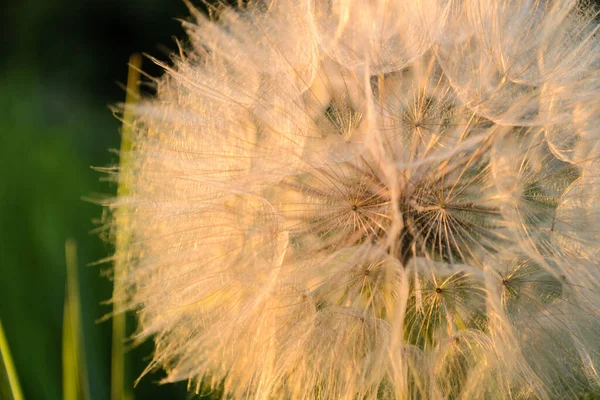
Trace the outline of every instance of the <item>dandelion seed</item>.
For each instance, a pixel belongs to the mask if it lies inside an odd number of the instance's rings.
[[[129,169],[119,171],[131,190],[110,205],[116,212],[130,212],[129,218],[114,218],[114,229],[125,231],[132,240],[114,256],[125,264],[114,299],[139,312],[137,340],[154,339],[155,351],[149,369],[165,369],[165,382],[188,380],[196,393],[206,384],[235,399],[377,399],[592,398],[600,395],[600,183],[598,179],[600,147],[600,47],[594,8],[585,2],[516,0],[322,1],[256,0],[232,8],[217,6],[206,17],[191,7],[194,19],[184,23],[190,40],[156,84],[157,93],[136,105],[135,137]]]

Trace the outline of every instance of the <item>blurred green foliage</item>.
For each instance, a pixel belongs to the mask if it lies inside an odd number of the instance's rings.
[[[119,123],[108,109],[109,105],[124,101],[125,92],[118,84],[126,81],[128,56],[133,52],[146,52],[164,60],[175,47],[172,36],[184,36],[176,17],[186,17],[188,12],[180,0],[47,0],[24,0],[0,6],[0,44],[3,53],[0,62],[0,314],[26,399],[56,400],[63,397],[61,346],[66,271],[64,249],[66,240],[71,237],[77,242],[82,323],[91,399],[109,399],[111,321],[99,323],[95,322],[111,311],[110,306],[100,304],[111,297],[111,282],[101,275],[110,269],[110,265],[92,266],[88,265],[112,254],[111,246],[92,233],[102,213],[102,208],[81,198],[114,195],[117,185],[101,182],[104,177],[89,166],[110,166],[119,161],[117,155],[108,151],[119,147]],[[188,397],[185,383],[161,386],[156,383],[164,374],[157,372],[143,378],[133,394],[138,399],[183,399]],[[152,342],[127,352],[132,364],[128,380],[132,385],[152,355]],[[144,70],[153,75],[159,75],[161,70],[146,60]],[[130,320],[130,332],[135,324]]]

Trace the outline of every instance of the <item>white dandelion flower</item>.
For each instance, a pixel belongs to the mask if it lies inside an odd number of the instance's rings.
[[[188,380],[193,391],[209,384],[233,399],[484,399],[488,398],[547,399],[600,397],[600,162],[600,39],[592,5],[574,0],[428,0],[328,1],[254,0],[235,8],[216,7],[209,18],[192,8],[193,19],[184,23],[190,41],[157,81],[157,94],[135,106],[134,140],[129,167],[119,172],[129,191],[110,204],[116,216],[113,228],[130,238],[114,256],[125,268],[117,272],[114,299],[139,313],[137,340],[152,338],[156,347],[150,368],[165,368],[165,382]]]

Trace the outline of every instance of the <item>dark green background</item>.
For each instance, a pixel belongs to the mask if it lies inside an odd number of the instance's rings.
[[[128,57],[133,52],[145,52],[164,60],[176,47],[172,37],[184,37],[184,32],[176,18],[187,18],[188,12],[181,0],[8,0],[0,6],[0,185],[0,316],[6,332],[26,399],[62,399],[62,375],[61,342],[65,271],[64,243],[68,237],[77,241],[86,356],[92,399],[109,399],[110,322],[95,323],[111,309],[100,302],[111,298],[111,282],[102,275],[111,265],[95,266],[88,265],[111,254],[111,246],[92,232],[102,214],[102,208],[81,199],[115,194],[116,186],[102,181],[104,176],[89,167],[115,165],[119,158],[108,150],[119,147],[119,124],[107,107],[124,100],[125,94],[118,84],[126,82]],[[158,372],[144,378],[134,392],[135,399],[187,399],[186,384],[160,386],[155,383],[164,375]],[[127,354],[134,361],[130,381],[141,373],[152,351],[151,342]],[[162,72],[148,60],[144,60],[144,70],[155,76]]]

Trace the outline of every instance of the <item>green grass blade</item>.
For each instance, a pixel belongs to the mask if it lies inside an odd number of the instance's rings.
[[[130,170],[130,151],[133,145],[133,132],[132,125],[134,121],[134,113],[132,107],[139,100],[139,86],[141,63],[142,59],[140,54],[133,54],[130,58],[127,85],[126,103],[123,118],[123,123],[120,153],[120,176],[118,190],[118,196],[124,196],[128,194],[127,175]],[[126,324],[126,315],[122,311],[121,304],[115,300],[114,307],[112,342],[111,371],[111,400],[128,400],[133,399],[130,385],[125,385],[126,370],[125,355],[125,341],[127,333]],[[129,239],[128,232],[123,229],[127,224],[127,210],[120,209],[116,215],[118,230],[116,234],[115,246],[117,254],[122,254],[123,249],[127,246]],[[124,271],[123,261],[117,258],[114,267],[114,293],[120,293],[120,280],[116,278]]]
[[[62,346],[63,358],[63,396],[64,400],[86,400],[90,399],[90,395],[81,319],[78,273],[77,252],[75,241],[68,239],[65,244],[65,248],[67,275],[66,291],[65,295],[63,321],[63,342]]]
[[[77,352],[73,332],[74,328],[70,320],[70,310],[71,308],[68,294],[66,294],[64,303],[63,326],[62,360],[63,374],[63,400],[78,400],[79,387],[77,365]]]
[[[2,323],[0,320],[0,396],[2,399],[13,400],[22,400],[24,399],[17,375],[8,345],[8,342],[3,329]]]

